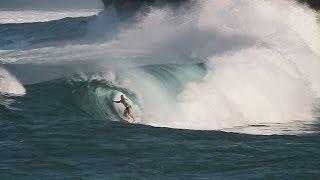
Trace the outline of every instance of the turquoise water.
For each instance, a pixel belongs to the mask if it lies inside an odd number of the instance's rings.
[[[0,179],[320,179],[320,140],[319,97],[320,91],[319,32],[318,14],[308,7],[288,1],[225,1],[180,1],[176,4],[169,1],[120,7],[123,1],[96,15],[88,17],[70,17],[46,22],[10,23],[0,24]],[[133,113],[137,120],[135,124],[129,124],[122,115],[125,107],[112,103],[124,94],[133,107]]]
[[[1,118],[0,129],[1,145],[0,158],[1,162],[0,171],[2,179],[125,179],[129,178],[140,179],[288,179],[316,179],[320,176],[319,151],[320,147],[319,136],[319,128],[318,123],[309,128],[309,132],[296,135],[252,135],[214,131],[203,131],[179,130],[164,128],[157,128],[149,126],[104,120],[96,120],[80,108],[72,91],[73,85],[67,86],[63,80],[26,86],[28,94],[23,97],[2,97],[16,101],[9,108],[1,107]]]

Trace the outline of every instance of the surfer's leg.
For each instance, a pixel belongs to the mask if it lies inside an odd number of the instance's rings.
[[[135,120],[135,119],[132,113],[132,107],[131,105],[128,109],[128,115],[132,120],[133,123]]]
[[[127,118],[127,120],[129,123],[133,123],[134,122],[134,118],[132,117],[130,113],[130,109],[128,108],[126,108],[123,114],[123,116]]]
[[[124,117],[128,118],[128,112],[125,108],[123,115]]]

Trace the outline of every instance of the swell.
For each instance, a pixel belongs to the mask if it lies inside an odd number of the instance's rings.
[[[28,114],[32,117],[42,114],[49,116],[55,114],[62,117],[70,115],[75,116],[83,114],[95,119],[102,119],[114,121],[122,121],[124,118],[122,114],[124,109],[121,105],[114,103],[111,101],[119,99],[120,95],[125,95],[133,107],[136,118],[140,122],[144,122],[149,121],[144,114],[151,107],[155,107],[164,109],[170,105],[165,103],[169,101],[182,91],[188,82],[200,80],[206,73],[206,69],[204,64],[192,64],[188,65],[169,64],[151,65],[143,66],[124,71],[120,71],[115,74],[111,72],[91,73],[86,74],[69,76],[68,78],[63,78],[25,86],[28,93],[24,96],[19,98],[3,97],[7,100],[3,102],[13,101],[13,105],[7,106],[7,109],[21,109],[13,113],[23,113]],[[20,103],[18,104],[14,103],[17,99]],[[163,106],[158,105],[163,100]],[[160,96],[166,99],[159,99]],[[6,107],[5,102],[2,106]]]
[[[103,34],[102,32],[93,32],[95,36],[101,36],[97,38],[91,39],[94,36],[87,37],[93,28],[88,27],[98,25],[96,21],[97,16],[92,16],[90,17],[66,18],[59,20],[55,20],[47,22],[12,24],[0,24],[0,47],[2,50],[29,49],[50,46],[55,46],[90,43],[93,43],[103,36],[106,36],[106,32],[109,34],[112,29],[117,29],[116,25],[113,23],[111,28],[109,28],[110,25],[108,21],[98,22],[104,24],[103,27],[98,28],[104,28]],[[146,15],[154,9],[160,9],[164,7],[169,7],[173,8],[184,7],[183,5],[188,5],[186,11],[192,11],[191,7],[197,6],[196,1],[184,0],[151,0],[131,1],[121,0],[123,1],[103,0],[103,2],[106,8],[105,12],[103,12],[98,16],[117,16],[118,20],[125,21],[132,21],[132,23],[136,22],[135,18],[141,19],[141,15]],[[319,2],[306,0],[297,0],[302,3],[306,3],[315,9],[319,9]],[[177,12],[182,10],[173,10]],[[112,12],[114,8],[116,12]]]
[[[127,28],[136,23],[146,14],[151,11],[151,5],[156,4],[158,9],[168,4],[172,8],[188,2],[184,0],[176,0],[174,1],[158,1],[162,3],[158,3],[155,1],[149,1],[148,3],[141,1],[112,1],[104,2],[107,9],[97,15],[86,17],[67,17],[62,19],[45,22],[19,23],[0,24],[0,49],[5,50],[27,50],[39,48],[50,47],[67,46],[79,44],[86,44],[97,43],[100,39],[104,41],[111,36],[113,40],[116,37],[111,34],[118,34],[122,29]]]
[[[90,21],[96,17],[94,16],[90,17],[66,18],[60,20],[56,20],[47,22],[26,23],[12,24],[0,24],[0,48],[3,50],[31,49],[49,46],[54,46],[66,44],[70,44],[79,43],[81,39],[87,35],[88,31],[88,25]],[[85,41],[81,42],[84,43]]]

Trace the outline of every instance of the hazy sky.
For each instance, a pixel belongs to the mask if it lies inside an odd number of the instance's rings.
[[[65,9],[91,9],[95,8],[95,9],[104,7],[101,1],[102,0],[0,0],[0,10],[8,10],[27,9],[25,10],[35,9],[46,10],[46,9],[50,10]]]

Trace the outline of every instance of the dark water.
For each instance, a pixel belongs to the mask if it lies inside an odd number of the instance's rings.
[[[1,179],[318,179],[320,175],[320,163],[319,159],[320,153],[319,126],[314,124],[312,133],[293,135],[251,135],[213,131],[203,131],[181,130],[129,124],[124,122],[115,122],[103,120],[95,120],[77,107],[74,96],[70,93],[61,94],[43,90],[46,84],[26,86],[28,94],[23,97],[5,97],[16,101],[9,108],[2,107],[0,127],[0,169]],[[55,86],[55,92],[60,92],[62,87],[50,82],[47,90]],[[70,88],[63,86],[64,91]]]
[[[78,116],[72,113],[66,118],[57,118],[49,112],[44,112],[36,117],[29,119],[25,117],[14,117],[1,118],[1,161],[0,172],[3,179],[132,179],[261,179],[317,179],[320,175],[319,151],[320,145],[318,133],[306,135],[278,136],[258,136],[223,132],[179,130],[160,128],[138,125],[131,125],[124,123],[95,120]]]
[[[208,132],[155,128],[144,126],[93,120],[79,117],[62,119],[50,118],[39,120],[26,120],[22,118],[16,118],[13,122],[8,120],[2,120],[1,125],[1,179],[132,179],[260,179],[316,179],[320,176],[319,169],[319,134],[292,136],[258,136],[218,132]]]
[[[175,122],[149,122],[150,116],[142,116],[136,125],[123,121],[122,112],[112,101],[121,94],[125,95],[142,114],[148,111],[148,107],[153,107],[169,117],[171,110],[178,106],[179,95],[193,82],[206,83],[211,71],[215,72],[216,67],[209,63],[210,55],[227,55],[232,51],[241,52],[249,46],[260,53],[258,47],[285,54],[288,50],[289,55],[276,60],[283,63],[285,58],[293,59],[302,57],[311,61],[313,57],[318,57],[310,48],[313,44],[302,38],[297,40],[285,33],[276,31],[266,39],[288,40],[288,48],[284,50],[264,39],[246,34],[242,36],[208,32],[196,26],[178,33],[171,32],[172,25],[164,23],[156,27],[169,26],[163,30],[174,35],[160,37],[148,26],[143,37],[133,43],[129,37],[123,44],[122,33],[129,29],[133,32],[139,28],[139,22],[154,9],[168,7],[175,11],[171,15],[175,18],[188,14],[189,10],[200,7],[201,3],[194,1],[169,1],[150,1],[146,4],[137,2],[135,8],[121,5],[125,1],[104,1],[109,4],[113,3],[115,8],[91,17],[68,18],[53,21],[16,24],[0,24],[0,179],[320,179],[320,120],[317,115],[319,107],[315,99],[313,121],[298,118],[291,123],[275,122],[268,124],[256,119],[251,123],[245,123],[240,115],[236,122],[230,121],[232,128],[222,128],[214,126],[214,122],[222,120],[211,118],[204,123],[200,112],[199,120],[190,122],[179,119]],[[291,104],[304,103],[302,92],[295,102],[291,98],[272,104],[273,100],[288,94],[282,94],[281,87],[293,94],[290,87],[298,87],[297,93],[306,89],[299,87],[300,78],[288,79],[290,88],[284,87],[276,80],[283,78],[281,68],[271,71],[268,77],[274,78],[270,87],[256,85],[255,78],[268,79],[263,77],[264,67],[271,69],[275,67],[263,62],[262,67],[250,62],[248,71],[255,68],[262,69],[251,77],[244,75],[246,82],[235,88],[239,90],[249,84],[264,92],[265,88],[274,93],[261,94],[275,107],[291,107]],[[189,109],[197,109],[202,112],[217,97],[210,99],[214,91],[205,85],[197,99],[206,99],[205,104],[197,104]],[[253,2],[241,1],[232,4],[230,12],[234,12]],[[212,110],[229,105],[230,97]],[[169,42],[173,39],[174,43],[163,43],[169,47],[158,46],[163,38],[169,38],[164,42]],[[230,26],[237,30],[242,28],[240,20]],[[152,52],[139,52],[133,55],[129,53],[137,49],[149,50]],[[199,126],[208,131],[196,130],[198,122],[210,127]],[[314,78],[301,86],[309,86],[319,78]],[[302,49],[294,47],[292,54],[290,43],[297,43]],[[213,87],[224,88],[223,83],[217,84],[209,84]],[[179,129],[180,122],[187,124],[184,129]],[[110,68],[114,73],[114,77],[108,77]],[[21,93],[18,84],[25,89],[26,93]],[[314,14],[308,13],[303,16],[314,18]],[[231,61],[226,66],[234,63],[237,68],[239,63]],[[240,83],[243,71],[238,72]],[[146,42],[147,46],[140,46],[139,42]],[[178,55],[173,58],[169,55],[173,52]],[[197,95],[197,90],[191,91],[191,95]],[[257,102],[256,106],[269,107]],[[120,83],[129,81],[129,86]],[[108,43],[119,40],[119,44]],[[277,24],[280,30],[285,26]],[[253,59],[259,63],[256,54]],[[134,35],[140,38],[139,32]],[[293,63],[283,69],[290,68]],[[294,71],[301,66],[296,65]],[[310,3],[316,7],[317,3]],[[223,97],[229,95],[221,93]],[[247,105],[245,101],[240,104]],[[126,9],[132,10],[126,13]]]

